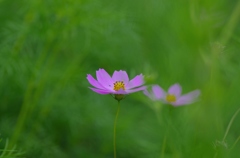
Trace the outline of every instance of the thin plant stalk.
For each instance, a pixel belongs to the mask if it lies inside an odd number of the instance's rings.
[[[116,127],[118,116],[120,109],[120,101],[118,101],[118,107],[115,119],[114,124],[114,135],[113,138],[114,136],[113,140],[114,152],[114,158],[116,158]]]
[[[230,149],[231,151],[233,149],[240,139],[240,136],[239,136]]]
[[[224,136],[222,141],[224,142],[228,133],[231,126],[235,118],[240,111],[240,108],[239,108],[232,117],[229,123]]]
[[[225,142],[225,140],[227,136],[233,122],[240,111],[240,107],[234,114],[231,119],[227,127],[226,131],[222,140],[223,141],[219,142],[227,148],[227,146]],[[230,150],[234,148],[234,147],[240,139],[240,136],[239,136],[230,149]],[[214,158],[217,158],[218,154],[218,152],[216,152],[214,156]]]
[[[220,40],[224,46],[225,45],[226,45],[229,40],[231,37],[234,31],[234,30],[236,27],[239,20],[240,14],[240,2],[239,0],[237,4],[235,4],[235,7],[230,17],[229,16],[229,20],[228,22],[224,28],[222,32],[221,38]]]

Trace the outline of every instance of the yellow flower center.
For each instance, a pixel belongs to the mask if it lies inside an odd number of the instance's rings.
[[[166,99],[167,102],[175,102],[176,100],[176,96],[172,94],[167,94]]]
[[[116,81],[114,84],[114,88],[112,88],[116,91],[119,91],[121,89],[125,90],[125,85],[123,81]]]

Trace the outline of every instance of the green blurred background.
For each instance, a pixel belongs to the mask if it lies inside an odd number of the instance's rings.
[[[140,92],[129,95],[121,103],[121,109],[117,125],[117,154],[119,158],[236,158],[240,156],[238,139],[240,135],[240,116],[236,116],[225,138],[225,133],[231,119],[240,106],[239,100],[240,86],[240,1],[232,0],[181,0],[177,1],[159,0],[117,0],[33,0],[0,0],[0,132],[1,136],[0,149],[6,149],[2,157],[16,157],[19,152],[24,153],[19,157],[37,158],[113,158],[113,125],[118,103],[109,95],[100,95],[89,90],[90,85],[86,79],[87,74],[95,75],[96,70],[103,68],[111,74],[116,70],[126,70],[131,78],[141,73],[145,75],[146,85],[159,84],[165,89],[177,82],[182,85],[184,93],[196,89],[200,89],[202,93],[200,100],[192,105],[174,108],[152,101]],[[13,155],[8,150],[14,150]]]

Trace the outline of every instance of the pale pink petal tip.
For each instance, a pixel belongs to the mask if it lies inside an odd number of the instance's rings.
[[[98,82],[106,89],[110,89],[112,87],[113,83],[112,79],[108,73],[103,69],[98,69],[100,70],[96,71],[96,74]]]
[[[175,106],[186,105],[186,104],[190,104],[196,101],[197,101],[198,98],[201,92],[199,91],[201,90],[197,90],[193,91],[182,96],[177,99],[176,103],[174,103]]]
[[[131,80],[130,80],[126,86],[127,89],[130,89],[136,87],[142,86],[144,83],[143,75],[141,74],[136,76]]]
[[[140,86],[142,87],[133,88],[135,89],[129,89],[125,91],[128,93],[133,93],[139,91],[144,91],[146,88],[146,86]]]
[[[91,85],[97,88],[101,89],[104,87],[102,85],[89,74],[87,74],[87,79]]]
[[[102,94],[110,94],[112,92],[107,90],[102,89],[98,89],[89,87],[90,89],[97,93]]]
[[[143,94],[151,98],[151,96],[147,89],[146,88],[143,92]]]
[[[157,85],[153,85],[152,88],[153,95],[156,100],[159,100],[165,98],[166,93],[165,92],[161,87]]]
[[[177,83],[173,85],[169,88],[168,92],[169,94],[173,94],[177,97],[179,97],[181,94],[182,90],[181,86]]]
[[[114,71],[112,78],[112,79],[114,82],[119,81],[124,81],[126,83],[130,82],[129,81],[128,75],[127,75],[126,71],[121,70],[119,71]]]

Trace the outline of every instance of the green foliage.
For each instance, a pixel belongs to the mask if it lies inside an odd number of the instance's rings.
[[[7,148],[9,148],[8,145],[8,141],[7,139],[4,149],[0,150],[1,152],[0,158],[17,158],[22,156],[23,154],[23,152],[22,152],[18,150],[17,151],[15,147],[14,147],[10,149]]]
[[[239,108],[240,81],[240,26],[240,2],[223,0],[202,1],[196,0],[190,1],[144,0],[123,1],[105,0],[68,0],[64,1],[56,0],[29,1],[25,0],[0,0],[0,120],[0,133],[2,138],[9,138],[8,145],[5,140],[0,142],[1,158],[15,157],[42,158],[96,157],[101,158],[113,157],[113,125],[118,102],[108,95],[99,95],[87,88],[91,85],[86,81],[86,74],[95,75],[96,69],[103,68],[112,74],[114,70],[126,70],[131,78],[138,74],[143,73],[147,84],[159,84],[165,89],[177,82],[182,85],[184,93],[194,89],[200,89],[202,93],[200,101],[190,106],[174,108],[151,101],[141,93],[131,94],[121,101],[121,107],[117,127],[117,157],[146,158],[156,157],[165,158],[200,158],[204,157],[227,158],[238,157],[240,128],[237,124],[240,116],[236,116],[225,139],[225,132],[232,117]],[[19,155],[21,150],[25,153]]]

